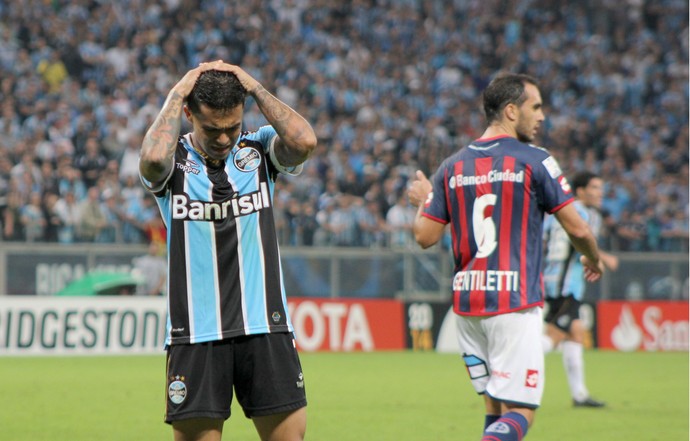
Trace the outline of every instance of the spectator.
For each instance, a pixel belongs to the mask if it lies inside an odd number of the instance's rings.
[[[164,2],[156,7],[133,1],[113,15],[111,2],[55,8],[44,2],[30,2],[20,7],[0,7],[0,78],[2,147],[14,165],[27,152],[36,164],[53,161],[59,178],[64,179],[60,158],[80,156],[89,138],[97,138],[101,155],[120,161],[131,133],[141,134],[159,111],[162,96],[185,71],[213,54],[224,54],[251,69],[258,77],[275,75],[278,93],[290,101],[301,96],[299,111],[312,120],[321,144],[297,189],[289,198],[302,205],[323,192],[329,180],[337,181],[336,197],[382,191],[384,217],[413,168],[436,169],[440,160],[478,136],[482,115],[475,110],[478,93],[499,65],[510,65],[515,71],[539,71],[550,115],[539,143],[548,144],[568,174],[592,169],[610,182],[604,203],[615,222],[627,221],[621,215],[642,209],[645,222],[652,221],[647,206],[657,204],[652,193],[639,190],[653,184],[667,197],[677,196],[675,209],[688,218],[688,79],[687,22],[688,2],[665,1],[655,8],[642,8],[638,15],[617,14],[615,2],[554,2],[550,0],[515,0],[512,20],[496,20],[492,26],[483,26],[485,15],[498,9],[498,0],[479,3],[406,0],[405,7],[380,0],[345,6],[307,0],[292,2],[254,0],[242,6],[210,0],[200,0],[198,10],[192,15],[186,2]],[[244,126],[262,125],[264,118],[250,99],[245,114]],[[40,64],[49,67],[58,55],[69,77],[36,70]],[[258,31],[269,16],[280,22],[279,40],[274,33]],[[91,178],[83,175],[59,192],[71,187],[81,201],[85,196],[84,180]],[[498,41],[497,50],[486,56],[486,41]],[[229,16],[247,16],[247,20],[234,22],[223,19]],[[179,33],[168,31],[177,23],[186,23]],[[101,27],[83,27],[83,23],[99,21]],[[658,219],[667,206],[652,211]],[[613,47],[617,56],[605,58]],[[33,188],[25,190],[26,203]]]
[[[103,241],[101,235],[107,224],[106,218],[101,205],[99,191],[98,187],[94,186],[88,189],[87,198],[79,203],[78,212],[79,210],[79,220],[77,228],[77,235],[80,241],[87,242],[99,242]]]
[[[80,200],[86,197],[87,190],[83,180],[82,180],[80,171],[75,168],[71,165],[71,161],[69,157],[64,157],[58,160],[57,178],[59,194],[62,196],[72,193],[75,198]]]
[[[119,177],[121,182],[126,182],[132,177],[138,180],[139,148],[141,144],[142,136],[132,134],[126,141],[124,144],[124,148],[119,158]]]
[[[59,198],[56,192],[47,192],[43,194],[42,207],[42,212],[45,223],[45,227],[43,241],[50,243],[58,242],[58,235],[61,224],[61,219],[54,209]]]
[[[68,73],[66,68],[60,57],[60,53],[56,50],[52,50],[49,57],[40,61],[37,66],[37,71],[42,77],[45,82],[48,86],[48,92],[54,94],[59,92],[63,83],[67,79]]]
[[[105,195],[106,191],[112,194],[121,194],[122,184],[119,178],[119,164],[117,160],[112,159],[107,162],[105,169],[99,178],[97,185],[100,189],[102,195]]]
[[[104,169],[106,168],[107,160],[106,156],[100,151],[100,147],[98,139],[95,137],[88,137],[84,146],[84,153],[76,157],[74,165],[79,170],[82,181],[87,188],[95,186]]]
[[[688,235],[689,227],[686,215],[681,211],[671,211],[663,214],[660,227],[661,245],[659,250],[667,252],[688,252]]]
[[[292,219],[291,224],[295,233],[295,237],[293,245],[302,246],[311,246],[315,244],[315,235],[319,225],[316,218],[315,205],[313,202],[295,203],[298,212]]]
[[[13,166],[11,170],[11,179],[23,180],[26,174],[32,182],[41,182],[41,172],[36,160],[35,156],[33,153],[26,151],[22,156],[21,162]]]
[[[618,237],[620,238],[620,246],[623,251],[643,251],[647,233],[647,224],[641,212],[636,211],[631,213],[627,212],[623,212],[622,215],[623,220],[619,222],[616,232]]]
[[[412,233],[412,229],[416,213],[416,209],[410,203],[404,191],[398,197],[397,201],[388,211],[386,215],[386,222],[390,231],[390,245],[394,247],[401,247],[406,248],[414,244],[414,238]]]
[[[147,228],[152,219],[159,217],[159,213],[151,195],[143,198],[133,197],[126,199],[123,197],[124,206],[121,212],[123,225],[122,233],[124,242],[137,244],[146,243],[147,239]]]
[[[386,243],[387,223],[383,217],[377,200],[365,200],[364,204],[359,209],[356,216],[359,235],[358,243],[362,246],[367,247],[383,247]]]
[[[144,282],[137,286],[136,295],[143,296],[163,296],[167,294],[166,286],[167,278],[167,262],[165,258],[165,245],[155,241],[149,243],[147,254],[134,258],[132,262],[133,266],[133,272],[136,276],[141,278]]]
[[[3,212],[3,240],[8,241],[23,241],[26,239],[21,218],[22,203],[20,194],[14,191],[10,191],[7,196],[7,204]]]
[[[105,220],[105,226],[101,232],[99,242],[108,243],[118,243],[122,242],[122,218],[125,216],[122,214],[121,199],[118,195],[118,193],[109,188],[105,188],[102,192],[102,199],[103,201],[101,207]]]
[[[42,193],[38,192],[32,192],[28,204],[22,206],[20,210],[20,218],[25,240],[29,242],[35,242],[43,240],[46,228],[46,221],[43,215],[42,206]]]
[[[356,214],[353,205],[354,196],[343,194],[334,202],[335,206],[328,219],[330,237],[329,244],[339,246],[353,246],[357,245],[356,240],[357,235],[356,230]]]
[[[54,213],[60,218],[60,225],[58,229],[58,242],[63,243],[72,243],[76,242],[77,236],[76,232],[80,219],[80,214],[79,207],[76,201],[75,193],[72,191],[67,191],[64,195],[57,200],[54,207]]]

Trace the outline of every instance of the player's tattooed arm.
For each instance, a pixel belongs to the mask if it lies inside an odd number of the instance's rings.
[[[181,127],[181,114],[185,97],[173,89],[168,96],[164,105],[143,139],[140,157],[140,170],[143,177],[154,183],[161,181],[168,175],[173,164],[173,158]]]
[[[268,122],[277,131],[278,139],[274,145],[274,151],[280,164],[287,167],[297,166],[305,161],[311,154],[315,148],[317,143],[315,132],[309,123],[299,114],[289,106],[271,94],[254,78],[239,66],[225,63],[221,63],[215,68],[234,73],[247,92],[252,96]]]
[[[309,123],[299,114],[287,105],[271,94],[258,83],[255,88],[249,92],[254,98],[259,108],[268,121],[275,129],[278,135],[278,139],[274,147],[276,156],[281,165],[288,166],[295,166],[304,162],[311,154],[315,148],[317,143],[315,132]]]
[[[173,166],[173,159],[181,127],[181,118],[186,99],[192,91],[198,78],[204,71],[211,70],[223,65],[221,60],[213,62],[203,63],[187,72],[170,91],[161,110],[143,139],[140,157],[140,172],[144,178],[153,183],[161,182],[168,176]]]

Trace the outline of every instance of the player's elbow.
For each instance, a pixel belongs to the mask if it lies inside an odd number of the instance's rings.
[[[299,156],[304,160],[308,159],[316,148],[318,143],[316,134],[312,128],[308,125],[307,129],[301,131],[298,136],[295,137],[293,142],[289,144],[295,154]]]
[[[312,154],[316,148],[318,143],[317,138],[313,130],[309,130],[308,132],[303,135],[299,147],[299,153],[302,157],[302,161],[306,161]]]
[[[443,235],[444,231],[444,225],[426,218],[422,216],[418,216],[413,225],[413,234],[417,243],[424,249],[431,247],[439,241]]]
[[[571,239],[576,240],[586,240],[592,236],[592,232],[586,223],[582,223],[574,227],[568,228],[567,232]]]
[[[150,182],[156,182],[162,180],[168,173],[172,164],[171,160],[159,158],[154,158],[142,155],[139,160],[139,169],[141,176],[148,180]]]
[[[312,155],[310,154],[316,149],[318,142],[317,137],[314,131],[312,130],[311,130],[306,134],[304,144],[304,148],[308,155]]]
[[[415,240],[421,248],[426,249],[434,245],[439,239],[432,236],[427,232],[415,229],[414,234]]]

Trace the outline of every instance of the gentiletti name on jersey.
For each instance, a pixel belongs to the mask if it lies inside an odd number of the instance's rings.
[[[472,270],[468,271],[461,271],[455,274],[453,281],[453,291],[467,291],[471,290],[488,291],[503,290],[514,291],[518,291],[519,285],[519,271],[479,270]]]
[[[517,172],[507,169],[503,171],[492,170],[485,174],[468,176],[460,174],[451,176],[449,180],[449,187],[452,189],[459,187],[471,185],[478,185],[486,183],[501,182],[511,182],[524,183],[524,170]]]
[[[191,200],[185,195],[173,195],[172,200],[172,218],[176,219],[200,221],[215,221],[225,219],[230,216],[237,217],[254,213],[270,206],[270,198],[268,188],[265,183],[260,183],[260,190],[220,202],[214,202]]]

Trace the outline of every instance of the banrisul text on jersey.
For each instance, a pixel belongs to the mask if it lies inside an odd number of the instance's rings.
[[[232,197],[232,198],[222,202],[215,202],[191,200],[187,195],[175,195],[172,199],[172,219],[184,219],[206,221],[215,221],[224,219],[230,216],[237,217],[250,214],[258,211],[266,207],[270,207],[270,197],[267,185],[261,182],[259,190],[245,195]]]

